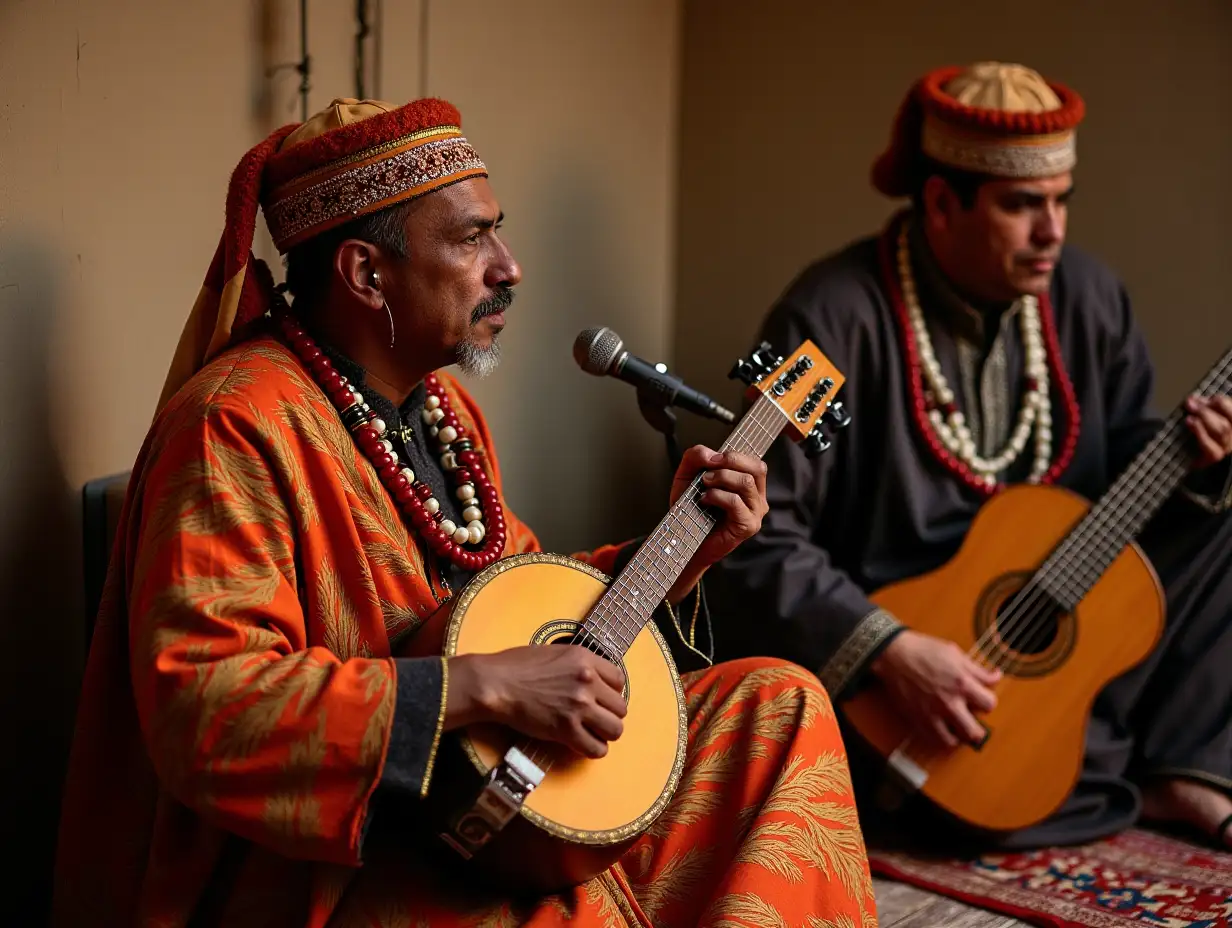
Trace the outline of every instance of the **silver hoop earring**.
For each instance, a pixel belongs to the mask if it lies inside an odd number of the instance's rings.
[[[391,349],[394,345],[395,339],[394,321],[393,320],[392,313],[387,302],[383,300],[383,304],[388,316],[390,333],[390,339],[389,346]]]

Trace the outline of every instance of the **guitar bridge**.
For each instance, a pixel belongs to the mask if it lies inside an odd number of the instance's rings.
[[[472,805],[454,818],[448,831],[441,833],[441,838],[465,859],[470,859],[516,816],[529,795],[542,781],[546,773],[516,747],[510,747],[501,762],[488,773],[484,785]]]

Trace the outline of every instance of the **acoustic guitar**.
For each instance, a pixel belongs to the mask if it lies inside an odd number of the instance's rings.
[[[1057,810],[1071,793],[1081,771],[1086,726],[1093,700],[1107,683],[1144,660],[1161,637],[1167,603],[1156,572],[1134,539],[1189,472],[1195,451],[1180,406],[1095,505],[1069,491],[1052,486],[1020,485],[996,494],[979,510],[957,555],[936,571],[883,587],[870,598],[910,628],[955,642],[980,663],[1002,670],[995,709],[978,719],[986,730],[982,743],[947,749],[912,731],[892,706],[884,687],[870,685],[844,704],[845,715],[862,738],[880,753],[897,779],[962,821],[989,831],[1011,831],[1035,825]],[[1232,353],[1229,349],[1194,391],[1204,397],[1228,392],[1232,381]]]
[[[547,553],[520,554],[500,560],[475,576],[460,592],[452,609],[425,624],[411,644],[412,653],[458,655],[495,652],[517,646],[568,643],[584,646],[618,665],[624,671],[627,708],[623,734],[600,760],[584,758],[564,746],[531,740],[502,726],[477,725],[446,734],[441,744],[426,807],[441,812],[428,826],[486,879],[527,891],[550,892],[581,883],[608,868],[655,820],[671,800],[683,770],[686,748],[686,708],[680,679],[668,647],[651,617],[716,522],[698,500],[702,492],[700,476],[671,508],[615,580],[574,559]],[[776,356],[765,343],[734,367],[732,375],[746,381],[752,404],[721,448],[761,457],[784,429],[815,455],[829,447],[828,430],[845,425],[851,417],[835,399],[845,378],[811,342],[804,343],[787,359]],[[604,328],[592,331],[582,350],[615,353],[621,344]]]

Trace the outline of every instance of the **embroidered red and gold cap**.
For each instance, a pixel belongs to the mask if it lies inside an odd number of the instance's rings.
[[[439,99],[416,100],[401,107],[379,101],[340,98],[302,124],[285,125],[246,153],[232,174],[227,197],[225,226],[212,262],[177,347],[158,406],[162,405],[201,367],[230,344],[243,329],[266,312],[274,297],[274,281],[268,266],[252,254],[258,207],[264,212],[269,230],[280,254],[314,236],[356,218],[470,178],[488,175],[486,168],[462,133],[460,112],[452,105]]]
[[[266,167],[261,200],[268,227],[281,253],[306,239],[359,216],[432,191],[461,180],[487,174],[486,168],[461,132],[461,116],[453,106],[440,100],[422,100],[397,108],[382,102],[338,99],[286,136]]]
[[[915,190],[925,159],[970,172],[1008,178],[1037,178],[1057,175],[1072,169],[1076,163],[1076,129],[1086,113],[1084,100],[1064,84],[1046,81],[1039,73],[1021,65],[983,61],[967,67],[942,67],[927,74],[910,89],[897,114],[889,148],[875,161],[872,172],[873,187],[890,197],[908,196]]]

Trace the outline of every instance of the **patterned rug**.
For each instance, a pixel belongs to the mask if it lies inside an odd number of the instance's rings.
[[[1082,846],[1023,853],[986,855],[974,860],[932,860],[896,852],[871,852],[873,872],[984,908],[1004,913],[1035,925],[1070,928],[1232,928],[1232,854],[1209,850],[1152,832],[1133,829],[1114,838]]]

